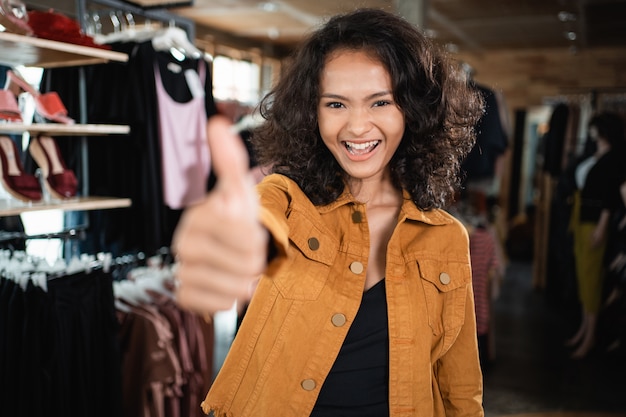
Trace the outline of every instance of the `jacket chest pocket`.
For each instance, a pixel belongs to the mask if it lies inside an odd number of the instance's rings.
[[[447,343],[452,341],[448,338],[455,338],[465,320],[467,293],[471,279],[471,266],[465,263],[457,262],[444,262],[432,260],[419,260],[417,261],[427,306],[429,323],[434,335],[440,336],[443,332]]]
[[[306,216],[294,209],[288,219],[290,245],[288,249],[288,256],[278,275],[274,278],[274,282],[283,297],[288,299],[307,300],[313,300],[318,297],[329,276],[339,248],[339,243],[328,231],[324,231]]]

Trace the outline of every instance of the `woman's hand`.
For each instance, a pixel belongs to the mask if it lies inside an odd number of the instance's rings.
[[[594,230],[591,235],[591,247],[596,248],[603,244],[606,240],[608,227],[610,219],[610,211],[604,208],[601,212],[599,219]]]
[[[214,172],[217,177],[216,185],[204,200],[186,209],[175,232],[172,247],[177,258],[176,277],[177,281],[176,298],[181,307],[203,314],[211,314],[217,311],[231,309],[235,300],[248,299],[251,295],[253,285],[265,268],[266,264],[269,233],[259,222],[259,204],[253,177],[249,171],[247,150],[239,137],[233,133],[230,122],[224,116],[212,116],[207,125],[207,133]]]

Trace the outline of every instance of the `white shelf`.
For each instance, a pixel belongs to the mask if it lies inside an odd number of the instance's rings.
[[[18,215],[25,212],[43,211],[50,210],[63,210],[67,211],[76,210],[86,211],[91,210],[122,208],[131,206],[131,200],[127,198],[100,197],[93,196],[91,197],[77,197],[64,200],[57,200],[53,199],[49,202],[22,202],[15,200],[0,200],[0,217]]]
[[[130,127],[125,125],[91,124],[76,124],[72,125],[49,123],[35,123],[31,124],[17,123],[0,123],[0,134],[20,134],[24,132],[28,132],[35,135],[44,134],[51,136],[100,136],[112,134],[119,134],[123,135],[130,133]]]
[[[64,67],[104,63],[109,61],[128,62],[128,55],[120,52],[62,42],[5,32],[0,32],[0,63],[10,66],[24,65],[25,66],[47,68]]]

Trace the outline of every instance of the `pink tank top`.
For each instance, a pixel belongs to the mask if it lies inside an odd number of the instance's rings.
[[[198,96],[185,103],[179,103],[172,99],[163,86],[158,64],[154,65],[159,123],[159,136],[161,147],[161,160],[164,204],[173,209],[181,209],[197,201],[207,193],[207,182],[210,170],[210,157],[206,135],[206,125],[207,119],[204,97]],[[200,61],[198,75],[204,87],[205,73],[205,61]]]

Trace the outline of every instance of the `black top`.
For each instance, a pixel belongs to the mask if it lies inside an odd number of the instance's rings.
[[[388,394],[388,329],[385,287],[385,281],[382,280],[364,293],[361,306],[332,368],[322,387],[311,417],[353,417],[383,417],[389,415]]]
[[[608,209],[613,211],[619,207],[621,201],[621,197],[619,193],[619,186],[624,179],[624,163],[617,151],[612,150],[602,155],[589,171],[585,180],[584,185],[580,191],[581,201],[581,205],[579,221],[584,222],[597,222],[603,209]]]

